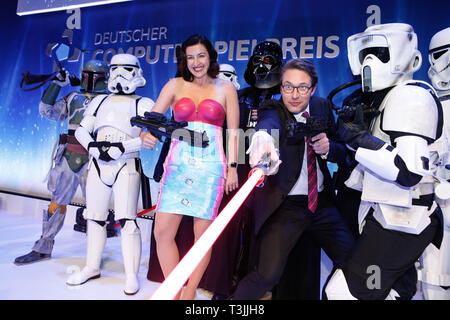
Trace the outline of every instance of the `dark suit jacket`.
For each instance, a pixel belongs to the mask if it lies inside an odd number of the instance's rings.
[[[271,129],[278,129],[280,133],[279,151],[282,162],[276,175],[268,176],[262,188],[256,188],[255,193],[254,204],[255,234],[257,234],[264,223],[267,219],[281,204],[295,184],[299,177],[302,166],[305,144],[303,140],[292,141],[286,138],[286,134],[285,123],[289,120],[295,121],[294,115],[287,110],[282,101],[271,100],[264,103],[258,117],[258,122],[255,130],[266,129],[269,134]],[[331,186],[331,177],[327,165],[327,161],[339,163],[344,163],[347,151],[344,145],[336,143],[331,140],[335,137],[336,129],[336,124],[330,103],[326,99],[312,96],[309,104],[310,116],[320,117],[326,120],[330,125],[326,133],[330,141],[330,147],[327,160],[323,160],[320,156],[317,157],[319,166],[324,176],[324,190],[320,193],[328,196],[325,198],[330,202],[334,198]],[[325,197],[319,197],[319,208],[324,198]]]

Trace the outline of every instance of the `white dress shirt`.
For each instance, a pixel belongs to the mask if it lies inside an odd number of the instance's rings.
[[[305,146],[304,150],[302,166],[299,178],[291,190],[288,195],[308,195],[308,179],[307,156],[307,146],[305,140]],[[320,169],[319,165],[316,158],[317,176],[317,180],[318,192],[322,191],[324,187],[323,184],[324,178],[323,174]],[[301,115],[305,112],[308,112],[310,115],[309,108],[309,103],[305,110],[299,113],[294,115],[298,122],[305,122],[306,118]]]

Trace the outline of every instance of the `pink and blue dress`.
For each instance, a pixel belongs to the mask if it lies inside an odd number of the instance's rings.
[[[160,193],[156,210],[158,212],[172,213],[192,216],[203,219],[212,220],[216,217],[225,187],[226,163],[223,146],[222,129],[226,113],[222,105],[213,99],[206,99],[200,102],[196,108],[194,101],[186,97],[180,99],[174,106],[174,117],[176,121],[188,121],[188,129],[201,132],[206,131],[210,144],[205,148],[191,146],[187,143],[172,138],[170,149],[164,164],[164,174],[160,183]]]

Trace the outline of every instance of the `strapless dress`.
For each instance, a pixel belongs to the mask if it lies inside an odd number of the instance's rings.
[[[205,148],[190,145],[185,142],[172,139],[169,151],[164,164],[164,173],[160,183],[160,192],[156,212],[161,212],[181,214],[211,220],[215,218],[224,192],[226,172],[226,163],[223,145],[222,128],[226,114],[222,105],[216,101],[211,99],[202,100],[197,107],[192,99],[186,97],[180,99],[173,107],[175,121],[188,121],[188,129],[207,133],[209,140],[209,145]]]

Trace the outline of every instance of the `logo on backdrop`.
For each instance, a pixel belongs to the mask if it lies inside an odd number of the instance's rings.
[[[166,63],[177,63],[175,49],[182,43],[161,43],[161,41],[170,41],[170,30],[168,26],[144,26],[134,29],[112,30],[104,32],[94,32],[91,42],[91,58],[103,60],[108,63],[114,54],[121,53],[133,54],[147,64]],[[233,61],[248,60],[256,44],[264,40],[273,41],[279,44],[282,49],[283,59],[300,58],[336,58],[340,53],[340,36],[330,35],[290,37],[259,39],[218,40],[213,43],[222,60]],[[81,29],[81,9],[66,10],[70,15],[65,22],[67,30]],[[367,17],[366,22],[367,27],[373,25],[381,23],[381,8],[377,5],[371,5],[366,8]],[[75,52],[69,61],[78,61],[79,53]]]

